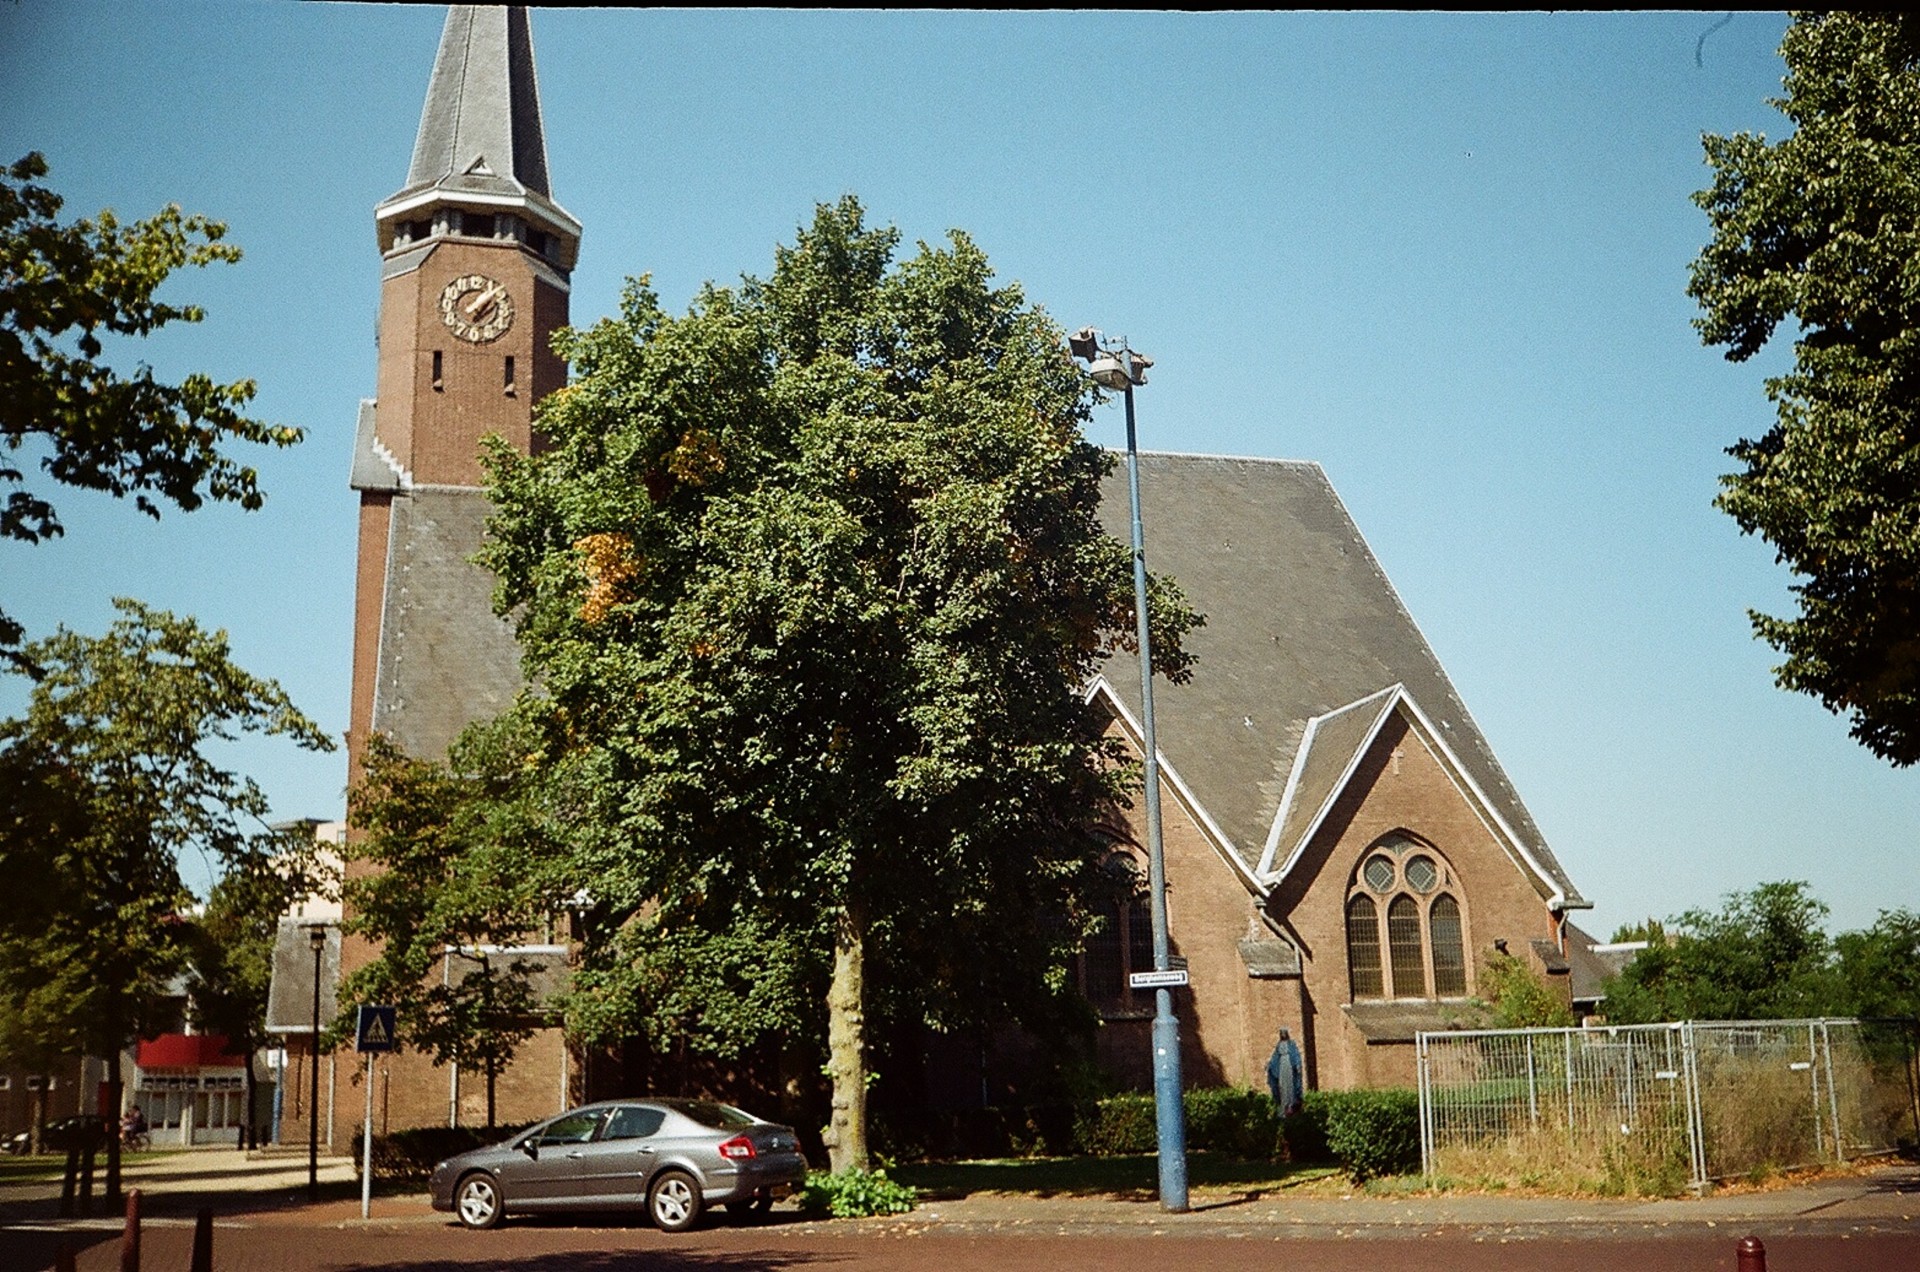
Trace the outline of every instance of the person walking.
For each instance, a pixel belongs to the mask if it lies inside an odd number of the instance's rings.
[[[1278,1041],[1267,1065],[1266,1072],[1270,1094],[1282,1118],[1290,1116],[1300,1109],[1304,1090],[1304,1076],[1300,1050],[1290,1036],[1290,1031],[1284,1026],[1279,1029]]]

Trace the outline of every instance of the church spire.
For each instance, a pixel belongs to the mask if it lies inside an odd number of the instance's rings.
[[[551,197],[527,9],[460,5],[449,8],[428,90],[407,181],[409,189],[441,183],[450,178],[484,174],[535,193]]]
[[[554,265],[569,271],[577,255],[580,224],[552,200],[528,12],[524,7],[450,5],[427,91],[405,186],[375,208],[382,252],[387,255],[458,226],[462,209],[480,217],[503,212],[523,219]]]

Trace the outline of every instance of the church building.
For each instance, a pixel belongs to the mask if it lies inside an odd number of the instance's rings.
[[[1178,998],[1187,1084],[1262,1084],[1264,1063],[1281,1026],[1301,1042],[1310,1086],[1339,1088],[1412,1082],[1414,1033],[1459,1024],[1496,949],[1523,959],[1569,997],[1569,960],[1580,939],[1567,918],[1583,901],[1320,467],[1308,462],[1149,453],[1140,461],[1149,567],[1176,579],[1207,624],[1188,637],[1197,660],[1188,685],[1156,685],[1171,939],[1192,980]],[[381,279],[377,397],[362,404],[350,478],[360,504],[350,749],[352,774],[374,730],[420,757],[441,757],[461,726],[505,709],[522,683],[512,630],[490,610],[492,578],[472,563],[488,513],[478,449],[489,432],[531,448],[533,405],[567,378],[548,337],[568,320],[569,281],[583,234],[550,185],[526,11],[459,5],[447,18],[405,184],[374,209]],[[1124,910],[1082,956],[1081,985],[1102,1018],[1096,1058],[1119,1084],[1148,1085],[1151,994],[1127,989],[1127,972],[1148,966],[1145,904]],[[408,1054],[383,1059],[377,1129],[481,1120],[481,1083]],[[555,1028],[528,1041],[499,1087],[501,1121],[527,1121],[608,1091],[586,1079]],[[1139,666],[1118,654],[1085,690],[1110,708],[1113,730],[1139,748]],[[1144,864],[1146,837],[1137,809],[1110,819],[1115,855]],[[1117,538],[1129,533],[1124,471],[1103,486],[1102,516]],[[979,1102],[987,1074],[928,1075],[927,1091]],[[337,1144],[357,1120],[362,1099],[339,1064]],[[340,951],[345,970],[366,963],[370,952],[350,938]],[[529,946],[563,975],[566,947]]]

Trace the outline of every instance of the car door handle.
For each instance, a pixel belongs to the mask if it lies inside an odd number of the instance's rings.
[[[566,1154],[567,1159],[579,1159],[584,1157],[584,1152],[574,1151]]]
[[[654,1147],[643,1145],[639,1147],[637,1151],[642,1154],[651,1154],[655,1152]]]

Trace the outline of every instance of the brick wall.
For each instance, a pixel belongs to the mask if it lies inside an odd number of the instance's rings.
[[[1496,938],[1542,971],[1529,941],[1555,936],[1556,922],[1526,868],[1507,852],[1439,759],[1398,714],[1388,722],[1296,866],[1268,903],[1268,911],[1301,949],[1303,973],[1299,978],[1254,979],[1237,952],[1241,939],[1270,934],[1257,917],[1253,891],[1170,782],[1163,781],[1162,807],[1170,937],[1174,951],[1189,958],[1190,990],[1174,992],[1181,1025],[1184,1077],[1189,1087],[1222,1083],[1263,1087],[1265,1062],[1283,1024],[1301,1044],[1311,1086],[1336,1089],[1413,1083],[1415,1052],[1410,1042],[1370,1043],[1342,1009],[1351,999],[1345,925],[1347,890],[1367,849],[1389,832],[1404,831],[1430,843],[1452,872],[1443,887],[1461,902],[1470,995]],[[1143,1088],[1151,1083],[1146,1021],[1111,1020],[1102,1028],[1097,1057],[1116,1079]],[[1144,801],[1137,801],[1127,820],[1144,862]]]

